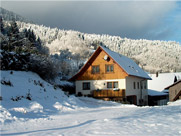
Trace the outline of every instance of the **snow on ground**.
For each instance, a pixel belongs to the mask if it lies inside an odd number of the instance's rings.
[[[40,77],[33,73],[29,72],[15,72],[14,70],[12,75],[10,71],[1,71],[1,81],[11,81],[12,86],[1,84],[1,96],[3,97],[0,108],[1,113],[0,116],[0,121],[1,135],[28,135],[30,136],[35,135],[42,136],[46,135],[65,136],[101,136],[136,135],[181,135],[181,100],[170,104],[166,106],[154,107],[139,107],[132,105],[125,105],[113,102],[104,101],[83,97],[78,98],[73,96],[68,97],[59,89],[54,89],[54,87],[41,79]],[[12,101],[11,98],[18,98],[15,96],[19,96],[21,100],[16,101]],[[27,94],[31,94],[31,100],[26,99]]]
[[[37,74],[30,72],[5,71],[1,71],[1,95],[3,100],[1,102],[1,111],[4,107],[9,113],[9,118],[8,120],[14,120],[18,118],[38,118],[42,117],[42,118],[54,113],[61,111],[61,112],[68,111],[75,109],[79,106],[84,107],[83,103],[78,103],[77,98],[76,100],[74,96],[67,97],[64,93],[64,92],[41,79]],[[2,116],[7,116],[5,115],[7,114],[4,115],[4,111],[3,109],[3,114],[1,114],[0,119],[1,122],[7,121],[7,119]]]
[[[181,100],[178,100],[174,102],[168,102],[168,105],[171,105],[176,106],[174,105],[178,106],[176,105],[180,106],[181,104]]]

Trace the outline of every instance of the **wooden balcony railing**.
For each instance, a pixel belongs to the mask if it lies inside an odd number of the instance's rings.
[[[125,90],[123,89],[119,89],[121,90],[94,90],[93,93],[93,97],[98,98],[113,98],[120,97],[125,98]]]

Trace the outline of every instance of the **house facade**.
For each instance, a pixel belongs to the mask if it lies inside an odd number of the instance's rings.
[[[181,99],[181,80],[179,80],[177,81],[171,85],[164,89],[169,89],[169,101],[172,101],[170,102],[175,101],[177,101],[175,100]]]
[[[112,100],[127,101],[132,104],[139,105],[147,105],[148,101],[147,86],[147,80],[151,78],[132,60],[124,56],[112,51],[105,47],[100,46],[93,54],[87,62],[79,72],[69,80],[75,81],[76,89],[76,94],[78,95],[91,96],[97,98],[108,100]]]

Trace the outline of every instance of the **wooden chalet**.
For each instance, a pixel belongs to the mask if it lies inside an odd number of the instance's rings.
[[[100,45],[97,49],[78,73],[71,78],[70,81],[75,81],[76,89],[76,95],[93,96],[91,97],[107,100],[123,101],[127,101],[132,104],[139,105],[147,105],[148,101],[147,94],[147,80],[151,78],[131,59],[125,56],[124,56],[112,51],[105,47],[101,46]]]

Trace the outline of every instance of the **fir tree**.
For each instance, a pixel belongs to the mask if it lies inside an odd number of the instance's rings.
[[[0,32],[3,34],[5,34],[5,31],[3,21],[2,16],[0,16]]]
[[[19,29],[15,20],[14,19],[11,23],[9,30],[9,32],[10,36],[14,36],[17,37],[19,33]]]

